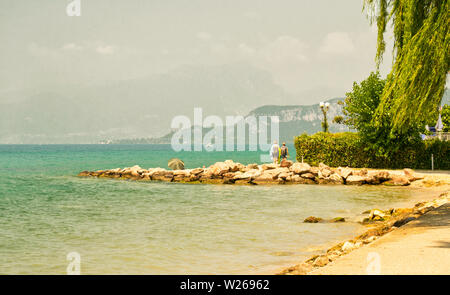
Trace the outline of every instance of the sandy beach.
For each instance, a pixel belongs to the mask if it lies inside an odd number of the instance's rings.
[[[389,233],[370,244],[355,250],[348,254],[322,268],[313,271],[307,274],[316,275],[363,275],[367,274],[398,275],[450,275],[450,202],[444,205],[423,215],[417,219]],[[379,268],[374,268],[374,259],[379,256]]]
[[[317,255],[302,263],[283,270],[278,274],[325,275],[365,275],[369,274],[386,275],[450,275],[450,202],[449,198],[450,186],[450,175],[443,173],[439,174],[431,173],[420,173],[424,178],[414,184],[413,188],[418,190],[417,198],[412,198],[408,204],[414,206],[410,209],[402,208],[397,210],[412,210],[409,212],[379,224],[372,229],[350,241],[345,241],[324,251],[322,255]]]

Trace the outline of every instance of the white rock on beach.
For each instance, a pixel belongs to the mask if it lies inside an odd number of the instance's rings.
[[[342,251],[346,252],[349,251],[353,250],[355,247],[355,246],[352,242],[346,241],[342,247]]]
[[[243,173],[236,173],[236,175],[232,178],[236,180],[243,179],[253,179],[261,175],[261,171],[256,169],[252,169],[247,172]]]
[[[363,184],[366,178],[362,176],[352,175],[346,179],[346,184],[353,185],[359,185]]]

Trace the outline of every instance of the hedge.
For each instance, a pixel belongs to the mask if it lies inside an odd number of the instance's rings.
[[[302,134],[294,139],[294,142],[297,154],[297,160],[301,161],[303,156],[304,161],[312,165],[316,165],[321,162],[333,167],[345,166],[354,167],[403,169],[401,168],[426,169],[431,169],[431,156],[433,153],[434,161],[434,168],[438,170],[450,170],[450,142],[435,139],[418,142],[414,145],[400,150],[389,157],[376,156],[375,151],[369,149],[357,133],[348,132],[342,133],[328,133],[320,132],[313,135]]]

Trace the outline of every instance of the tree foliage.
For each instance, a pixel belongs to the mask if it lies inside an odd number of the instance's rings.
[[[407,133],[392,132],[391,127],[392,115],[388,113],[383,114],[378,125],[373,125],[373,119],[380,104],[382,95],[385,88],[386,80],[380,78],[380,74],[372,72],[367,79],[363,81],[359,84],[354,82],[352,91],[347,93],[344,102],[343,110],[344,118],[336,118],[335,122],[339,120],[351,128],[359,131],[361,140],[363,141],[366,148],[371,150],[378,156],[382,156],[387,157],[413,143],[419,140],[418,124],[411,126]]]
[[[346,93],[346,97],[344,101],[343,112],[345,116],[344,123],[350,127],[356,129],[364,134],[370,133],[375,131],[375,129],[371,122],[375,112],[380,102],[380,98],[385,85],[385,80],[381,79],[379,73],[372,72],[367,79],[363,81],[359,84],[356,82],[353,83],[353,88],[351,92]]]
[[[322,162],[333,167],[345,166],[354,167],[387,168],[398,168],[431,169],[431,155],[433,155],[435,169],[446,170],[450,170],[450,141],[442,141],[437,139],[433,139],[422,141],[418,141],[399,150],[386,157],[377,155],[374,150],[366,148],[367,143],[360,138],[360,133],[328,133],[320,132],[313,135],[302,134],[294,139],[294,143],[298,161],[304,160],[306,162],[313,165],[317,165]]]
[[[388,115],[391,119],[391,132],[400,134],[407,133],[410,128],[416,124],[425,122],[440,104],[444,92],[447,74],[450,69],[450,42],[449,29],[450,25],[449,14],[449,0],[364,0],[364,6],[369,13],[371,21],[377,23],[378,33],[376,61],[378,67],[386,48],[384,34],[388,23],[392,22],[394,37],[394,60],[392,70],[389,75],[373,120],[375,126],[381,127],[385,122],[385,116]]]

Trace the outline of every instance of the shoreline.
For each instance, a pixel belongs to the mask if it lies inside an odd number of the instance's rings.
[[[450,227],[446,227],[450,213],[450,185],[439,186],[428,186],[425,192],[421,192],[424,196],[409,200],[410,204],[416,204],[412,207],[394,209],[389,216],[388,212],[375,209],[370,210],[371,216],[374,211],[381,211],[376,214],[386,214],[385,220],[381,221],[373,220],[367,223],[368,229],[353,238],[342,241],[331,246],[332,242],[318,250],[322,253],[311,256],[300,263],[289,267],[280,268],[273,273],[280,275],[317,275],[330,274],[335,275],[358,274],[367,274],[368,258],[369,253],[381,253],[390,258],[382,269],[387,270],[380,274],[421,274],[420,269],[412,269],[402,264],[398,264],[395,260],[406,263],[408,255],[402,252],[402,248],[410,249],[412,243],[407,239],[415,239],[415,227],[426,219],[429,224],[430,228],[440,228],[439,237],[444,234],[448,241],[450,237]],[[429,217],[438,214],[446,214],[447,221],[428,221]],[[432,261],[434,253],[422,253],[424,249],[414,249],[421,252],[425,261]],[[385,250],[386,244],[393,240],[397,241],[394,249]],[[429,234],[425,238],[421,237],[423,243],[429,243],[434,236]],[[395,256],[391,253],[397,249],[399,253]],[[445,274],[450,274],[450,269],[444,269]],[[429,271],[422,274],[429,274],[431,267],[427,266]],[[429,194],[424,193],[429,189]],[[413,245],[418,245],[416,240]],[[443,213],[438,211],[447,210]],[[443,176],[449,179],[450,176]],[[450,263],[443,263],[449,266]]]
[[[450,175],[446,171],[442,172],[414,171],[410,169],[396,170],[381,169],[331,168],[323,164],[318,167],[312,167],[304,163],[291,164],[290,167],[281,167],[271,164],[256,165],[258,164],[243,165],[230,160],[223,162],[219,162],[207,168],[199,168],[184,170],[175,170],[171,171],[160,168],[141,169],[138,165],[130,168],[80,172],[79,177],[114,178],[121,180],[169,182],[178,183],[203,184],[270,185],[300,184],[335,185],[379,185],[418,190],[415,196],[404,202],[397,204],[399,208],[378,212],[390,216],[383,221],[371,220],[357,223],[372,227],[355,233],[356,238],[349,238],[345,241],[340,243],[337,241],[315,246],[313,253],[325,252],[325,254],[314,255],[300,264],[295,265],[295,261],[291,264],[272,268],[272,270],[266,269],[272,274],[314,274],[319,273],[355,250],[366,248],[379,239],[383,240],[384,236],[419,218],[429,212],[435,209],[437,202],[442,205],[444,193],[447,204],[450,190]],[[263,182],[257,182],[258,177],[265,174],[269,174],[270,178]],[[307,173],[313,174],[315,178],[306,178],[307,182],[302,178]],[[303,179],[300,181],[293,181],[293,176]],[[348,179],[355,179],[359,181],[348,183]],[[301,167],[306,171],[295,170]]]

